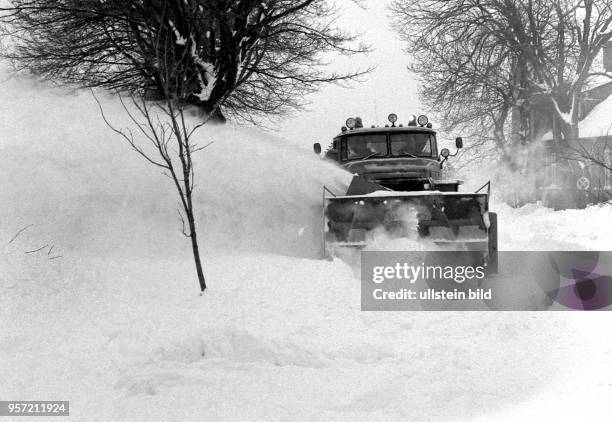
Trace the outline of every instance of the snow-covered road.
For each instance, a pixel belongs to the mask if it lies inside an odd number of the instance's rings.
[[[427,420],[515,419],[517,412],[526,416],[569,420],[590,410],[594,416],[608,411],[612,363],[606,329],[611,320],[607,313],[589,315],[561,313],[360,312],[359,285],[353,270],[341,261],[328,262],[267,255],[241,255],[209,258],[207,262],[210,290],[202,298],[195,294],[189,261],[108,260],[67,261],[56,275],[48,274],[41,283],[25,277],[4,288],[0,356],[3,397],[26,399],[71,399],[71,413],[75,420]],[[568,403],[589,403],[589,408],[579,411]]]

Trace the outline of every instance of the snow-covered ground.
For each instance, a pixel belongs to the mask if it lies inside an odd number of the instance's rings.
[[[341,190],[348,176],[289,141],[245,127],[206,127],[200,132],[201,142],[215,141],[198,158],[198,204],[206,276],[210,289],[199,297],[188,244],[180,232],[176,199],[169,180],[150,167],[104,126],[91,94],[69,94],[22,80],[9,80],[1,84],[0,115],[0,400],[70,400],[72,420],[182,420],[570,420],[578,419],[606,420],[612,409],[612,344],[607,335],[612,318],[606,313],[469,313],[361,312],[357,270],[339,260],[319,260],[321,185]],[[516,209],[498,203],[501,248],[508,250],[566,249],[610,249],[612,236],[610,205],[557,212],[534,205]],[[118,125],[127,123],[115,99],[101,96],[106,113]]]

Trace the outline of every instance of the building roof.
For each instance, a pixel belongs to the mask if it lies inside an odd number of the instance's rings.
[[[581,138],[585,138],[598,137],[612,135],[612,96],[609,97],[596,106],[594,108],[579,124],[579,133]]]
[[[579,134],[580,138],[593,138],[607,136],[612,136],[612,94],[595,106],[589,114],[579,122]],[[542,139],[543,141],[552,140],[553,136],[552,131],[548,131],[543,135]]]

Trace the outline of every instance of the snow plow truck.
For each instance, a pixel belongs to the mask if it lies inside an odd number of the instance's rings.
[[[436,134],[426,115],[411,116],[407,125],[396,125],[398,115],[392,114],[387,117],[390,123],[384,126],[364,128],[360,118],[349,118],[324,154],[324,158],[333,161],[354,175],[346,193],[339,194],[323,187],[325,256],[335,256],[340,248],[363,248],[374,231],[384,230],[387,236],[419,239],[425,238],[443,250],[473,251],[480,255],[489,272],[497,272],[497,214],[489,212],[490,181],[473,193],[458,192],[463,181],[443,178],[445,162],[454,155],[445,147],[439,153]],[[322,155],[321,145],[314,143],[315,154]],[[457,150],[463,147],[462,137],[455,140]]]

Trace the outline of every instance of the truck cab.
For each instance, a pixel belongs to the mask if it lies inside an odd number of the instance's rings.
[[[389,115],[392,126],[364,128],[359,119],[348,119],[340,134],[336,136],[325,154],[325,158],[334,161],[351,173],[361,176],[366,180],[393,191],[418,191],[431,190],[456,192],[462,182],[458,180],[443,180],[442,173],[443,164],[450,155],[449,149],[443,149],[439,154],[436,135],[426,116],[412,117],[407,126],[395,126],[396,115]],[[462,138],[456,138],[457,148],[462,147]],[[315,152],[321,152],[320,145],[315,143]]]

